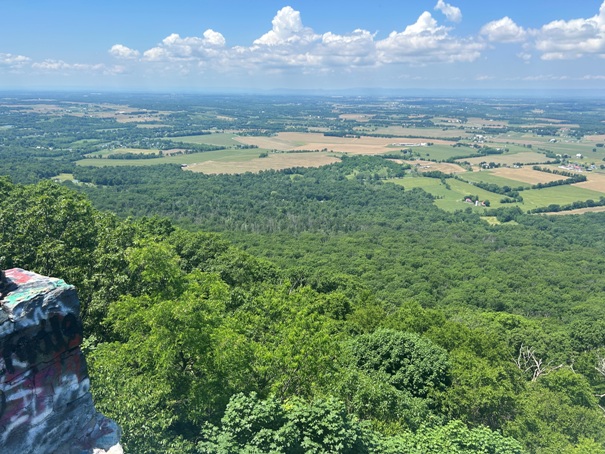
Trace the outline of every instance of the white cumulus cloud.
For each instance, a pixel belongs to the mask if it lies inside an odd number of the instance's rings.
[[[174,33],[163,39],[159,45],[144,52],[143,59],[147,61],[187,61],[210,60],[220,56],[223,52],[226,42],[225,38],[222,34],[211,29],[207,29],[201,37],[186,37],[182,38],[179,34]]]
[[[601,6],[598,14],[590,18],[581,18],[569,20],[555,20],[534,31],[535,39],[535,48],[542,53],[541,58],[545,60],[572,59],[590,55],[605,56],[605,51],[605,0]]]
[[[509,43],[516,42],[521,42],[526,39],[527,33],[525,29],[515,23],[512,19],[506,16],[498,20],[492,21],[484,25],[481,29],[480,34],[486,37],[489,41]]]
[[[114,57],[121,59],[134,59],[138,58],[140,54],[139,51],[129,48],[121,44],[115,44],[110,48],[109,53]]]
[[[462,19],[462,14],[460,8],[453,6],[450,4],[446,3],[442,0],[438,0],[438,1],[434,9],[442,12],[446,17],[449,21],[456,22],[460,22]]]
[[[0,64],[4,65],[13,66],[21,66],[31,61],[31,58],[21,55],[15,55],[8,53],[0,53]]]
[[[294,69],[304,72],[350,71],[358,68],[394,64],[427,64],[437,62],[469,62],[477,59],[486,45],[484,40],[456,37],[451,34],[451,28],[440,25],[429,12],[422,13],[415,22],[404,27],[403,31],[394,31],[383,40],[376,39],[376,34],[364,29],[356,29],[349,33],[338,34],[330,31],[319,33],[304,24],[300,12],[287,5],[277,11],[271,22],[271,28],[248,45],[228,47],[223,34],[210,29],[205,31],[201,37],[182,37],[176,33],[169,35],[157,45],[142,52],[142,58],[138,58],[139,52],[118,43],[109,50],[111,54],[120,58],[138,60],[142,63],[156,63],[156,69],[169,68],[173,70],[178,67],[180,72],[194,71],[235,72],[278,72]],[[443,12],[450,21],[458,21],[461,17],[460,9],[439,1],[435,7]]]
[[[485,44],[468,39],[461,39],[450,36],[449,28],[439,25],[429,12],[424,11],[414,24],[407,26],[403,32],[393,32],[386,38],[377,42],[377,48],[380,52],[380,59],[386,63],[419,63],[438,62],[475,61],[480,55],[481,51],[485,48]]]
[[[311,29],[303,26],[300,13],[289,6],[287,6],[278,11],[272,22],[272,29],[254,41],[254,45],[267,45],[271,46],[280,45],[288,43],[307,42],[312,42],[318,38]]]

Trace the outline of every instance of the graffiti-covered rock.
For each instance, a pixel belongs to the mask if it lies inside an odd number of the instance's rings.
[[[96,412],[89,389],[90,385],[85,360],[80,348],[82,337],[82,326],[79,314],[79,304],[75,288],[61,280],[18,269],[9,269],[0,277],[0,452],[23,453],[58,453],[77,454],[110,451],[121,452],[119,445],[120,430],[116,423]]]

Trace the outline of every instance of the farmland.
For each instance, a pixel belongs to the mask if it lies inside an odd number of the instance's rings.
[[[219,160],[209,160],[192,164],[187,167],[188,170],[210,174],[233,173],[258,172],[265,170],[279,170],[297,167],[317,167],[333,163],[340,160],[331,153],[298,153],[294,154],[278,153],[273,153],[263,158],[259,158],[257,152],[255,156],[250,156],[250,159],[244,160],[240,155],[235,156],[231,159],[224,157]]]
[[[0,134],[16,138],[18,154],[28,149],[39,175],[50,177],[73,173],[75,166],[136,168],[172,164],[188,171],[210,174],[237,174],[302,167],[316,167],[336,163],[344,156],[366,155],[391,159],[408,169],[402,186],[422,188],[438,197],[435,205],[450,211],[468,207],[460,200],[468,194],[490,202],[491,208],[518,206],[523,210],[578,201],[597,200],[605,193],[605,174],[601,173],[605,155],[605,124],[602,120],[605,111],[599,102],[588,103],[580,114],[572,102],[545,103],[541,100],[505,100],[414,99],[246,97],[204,97],[203,104],[195,97],[177,96],[161,101],[151,95],[134,100],[116,95],[98,102],[57,95],[51,98],[5,100],[0,106],[9,114]],[[548,167],[556,170],[562,164],[587,176],[587,181],[563,187],[529,190],[531,185],[563,180],[563,176],[532,170],[531,165],[558,162]],[[501,204],[502,192],[489,192],[477,187],[477,183],[513,188],[523,187],[522,201]],[[16,118],[27,118],[43,120],[46,135],[34,133],[35,129],[14,125]],[[25,179],[32,178],[32,173],[5,156],[3,164]],[[458,175],[459,180],[448,178],[447,187],[438,179],[423,178],[421,174],[434,171]],[[349,177],[364,178],[364,173],[355,171]]]
[[[386,153],[395,148],[404,148],[411,145],[424,149],[429,147],[421,147],[421,143],[426,143],[428,139],[418,138],[400,140],[389,138],[369,137],[365,136],[357,137],[339,137],[329,136],[319,133],[282,132],[270,137],[260,137],[246,136],[238,137],[236,140],[244,144],[257,146],[264,149],[289,150],[320,150],[325,149],[329,151],[343,152],[353,154],[362,154],[366,155]],[[447,145],[448,141],[442,140],[433,141],[434,143]]]
[[[550,160],[543,154],[531,151],[525,151],[525,152],[497,155],[491,155],[487,157],[480,157],[465,159],[463,160],[477,166],[482,162],[488,161],[503,165],[512,166],[516,163],[525,164],[530,164],[546,162]]]

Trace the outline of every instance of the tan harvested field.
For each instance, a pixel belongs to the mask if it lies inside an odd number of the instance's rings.
[[[429,171],[440,171],[446,173],[459,173],[466,172],[466,169],[456,164],[450,163],[441,163],[429,161],[418,160],[412,161],[396,159],[391,160],[398,163],[404,163],[412,165],[412,166],[419,165],[418,171],[422,172]]]
[[[543,213],[539,213],[542,215],[566,215],[581,214],[595,212],[604,212],[605,210],[605,206],[601,206],[597,207],[591,207],[578,209],[574,210],[555,212]]]
[[[482,162],[492,162],[507,165],[512,165],[515,163],[520,163],[524,164],[545,162],[549,160],[545,155],[535,152],[520,152],[522,153],[498,155],[492,155],[474,158],[463,158],[458,161],[467,161],[474,165],[478,165]]]
[[[605,142],[605,135],[587,135],[589,136],[584,136],[584,140],[586,141],[593,142]]]
[[[322,153],[294,153],[292,154],[282,153],[270,154],[265,158],[255,158],[247,161],[233,162],[209,161],[188,165],[187,170],[209,174],[234,174],[250,172],[258,172],[271,169],[275,170],[279,170],[296,167],[317,167],[338,162],[339,158]]]
[[[605,175],[600,173],[592,173],[588,172],[586,175],[588,179],[586,182],[578,183],[574,185],[580,187],[597,191],[605,193]]]
[[[381,154],[393,151],[393,144],[402,142],[409,143],[419,143],[427,142],[427,139],[362,137],[358,138],[337,137],[325,136],[319,133],[284,132],[271,137],[261,137],[247,136],[235,137],[234,139],[244,144],[251,145],[257,145],[259,148],[273,150],[272,149],[284,151],[293,150],[321,150],[326,149],[330,151],[354,154],[367,155]],[[431,139],[430,142],[437,144],[450,144],[451,142]]]
[[[544,183],[565,179],[566,177],[563,176],[534,170],[530,167],[517,168],[519,169],[511,168],[498,168],[491,171],[494,175],[513,180],[531,184]]]

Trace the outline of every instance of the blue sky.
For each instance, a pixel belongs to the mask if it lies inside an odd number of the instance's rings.
[[[206,91],[216,90],[389,88],[394,89],[505,89],[586,88],[605,89],[605,0],[514,0],[489,2],[482,0],[315,1],[232,1],[226,0],[144,1],[28,0],[0,0],[0,87],[8,89],[62,88]]]

